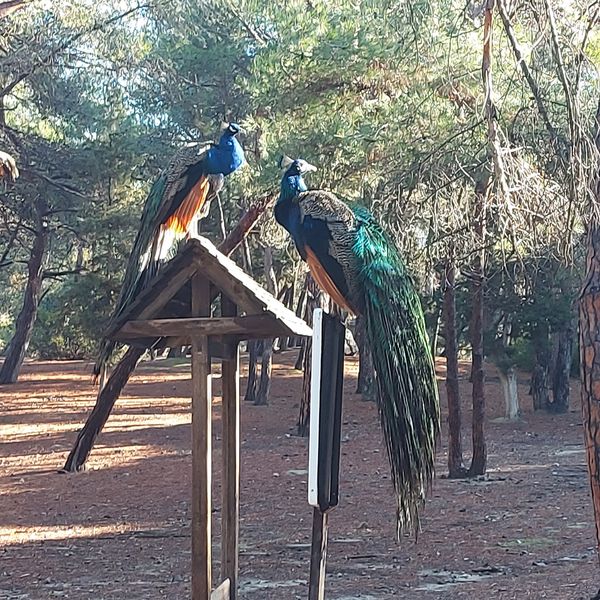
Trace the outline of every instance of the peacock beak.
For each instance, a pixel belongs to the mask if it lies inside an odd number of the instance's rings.
[[[317,171],[317,167],[309,163],[305,162],[304,163],[302,166],[302,173],[311,172]]]

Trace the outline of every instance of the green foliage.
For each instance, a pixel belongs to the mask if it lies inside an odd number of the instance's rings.
[[[100,276],[93,274],[86,274],[63,282],[53,293],[49,293],[40,304],[37,323],[30,345],[31,352],[40,357],[50,359],[63,358],[72,359],[93,358],[97,349],[97,337],[100,325],[106,322],[112,308],[111,296],[119,291],[114,286],[111,293],[107,293],[110,283]]]
[[[285,2],[161,0],[140,6],[130,0],[99,3],[71,0],[50,5],[33,3],[0,22],[0,145],[17,155],[24,177],[0,192],[0,348],[8,341],[21,301],[36,219],[36,198],[46,198],[49,211],[44,217],[51,234],[44,269],[51,274],[83,270],[77,285],[69,276],[47,277],[32,349],[45,355],[89,355],[120,281],[136,230],[141,207],[152,183],[175,149],[190,140],[215,138],[220,120],[238,119],[247,131],[245,143],[249,166],[228,181],[222,196],[225,229],[231,228],[251,199],[277,189],[279,178],[276,162],[281,152],[306,158],[320,168],[308,181],[310,186],[326,188],[369,207],[396,242],[422,289],[428,286],[451,246],[466,277],[458,277],[458,318],[463,348],[470,311],[468,288],[469,265],[478,246],[473,233],[473,187],[489,169],[486,123],[482,120],[484,97],[480,74],[482,31],[478,12],[459,1],[426,2],[322,0]],[[566,319],[579,267],[565,268],[564,254],[574,263],[568,231],[580,231],[580,218],[574,207],[567,160],[571,130],[548,23],[536,4],[525,2],[509,16],[557,136],[552,140],[498,17],[494,29],[494,93],[511,197],[503,198],[492,180],[487,227],[490,261],[489,340],[498,340],[500,317],[511,317],[514,359],[549,336]],[[582,121],[593,112],[598,95],[599,35],[590,25],[584,0],[569,3],[549,2],[555,12],[564,65]],[[279,227],[265,217],[250,240],[250,260],[260,266],[263,243],[274,247],[278,281],[302,280],[297,255]],[[221,217],[215,205],[202,231],[217,240],[221,235]],[[441,290],[428,291],[435,316]],[[94,283],[105,300],[88,302]],[[509,274],[504,263],[526,266]],[[558,275],[561,262],[567,281]]]

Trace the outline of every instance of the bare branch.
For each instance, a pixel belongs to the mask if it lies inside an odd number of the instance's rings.
[[[48,270],[43,272],[42,277],[44,279],[59,279],[66,276],[80,274],[86,270],[82,267],[74,269],[59,271],[52,271]]]
[[[520,67],[533,95],[539,112],[550,135],[552,142],[556,142],[557,138],[557,133],[550,120],[538,86],[523,56],[523,54],[515,35],[514,29],[504,6],[504,0],[497,0],[498,10],[502,20],[504,28],[511,45],[516,60]]]
[[[0,97],[7,95],[22,81],[35,73],[38,69],[47,65],[54,57],[70,47],[73,43],[91,33],[102,30],[107,26],[116,22],[140,10],[149,6],[147,3],[143,5],[139,5],[112,17],[100,22],[85,30],[79,32],[69,37],[63,42],[49,52],[40,60],[18,76],[10,83],[0,91]]]

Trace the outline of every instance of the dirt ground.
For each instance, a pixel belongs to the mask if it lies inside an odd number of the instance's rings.
[[[18,385],[0,387],[0,599],[186,599],[190,588],[190,461],[189,365],[158,361],[138,367],[82,474],[57,474],[95,397],[89,365],[79,362],[29,362]],[[394,504],[375,406],[355,395],[356,360],[347,359],[343,434],[340,506],[331,514],[327,596],[330,600],[381,600],[520,599],[587,600],[600,588],[600,574],[594,548],[594,532],[583,448],[577,385],[573,385],[571,413],[555,416],[533,413],[524,375],[519,387],[524,416],[517,422],[502,422],[502,400],[493,368],[487,376],[489,474],[484,480],[446,480],[445,431],[438,458],[438,475],[423,517],[418,544],[408,538],[397,545],[394,538]],[[307,598],[311,511],[306,500],[307,441],[294,435],[302,375],[292,368],[295,352],[277,355],[269,407],[243,406],[240,597],[247,600]],[[220,528],[220,382],[215,378],[214,417],[214,532]],[[469,384],[463,371],[465,446],[469,447]],[[218,580],[218,559],[213,567]],[[437,366],[442,383],[443,366]]]

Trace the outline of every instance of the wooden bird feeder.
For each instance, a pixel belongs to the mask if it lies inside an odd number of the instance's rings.
[[[192,600],[233,600],[237,599],[239,514],[240,452],[239,341],[254,338],[269,338],[281,336],[310,336],[312,332],[310,327],[282,304],[203,237],[189,239],[179,254],[169,262],[107,333],[108,337],[132,345],[150,347],[162,338],[165,346],[191,344],[192,408]],[[212,458],[211,435],[212,424],[211,359],[220,359],[222,363],[222,424],[223,464],[221,547],[221,584],[212,591],[211,558],[211,468]]]

